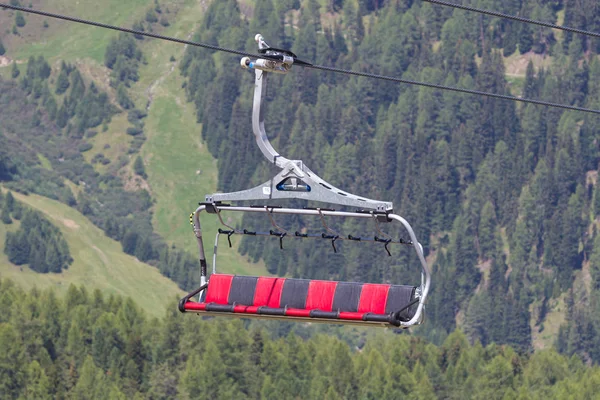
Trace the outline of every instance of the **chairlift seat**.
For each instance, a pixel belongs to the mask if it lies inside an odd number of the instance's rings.
[[[227,315],[241,317],[264,317],[306,319],[306,321],[332,323],[341,322],[345,324],[352,323],[367,325],[380,324],[397,327],[402,322],[410,320],[416,312],[416,286],[360,283],[286,278],[241,276],[213,273],[198,302],[185,299],[180,304],[180,311],[185,312],[193,312],[214,315]]]

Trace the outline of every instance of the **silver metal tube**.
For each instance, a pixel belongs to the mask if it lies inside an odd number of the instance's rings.
[[[329,216],[348,217],[361,218],[366,218],[364,219],[372,218],[372,214],[368,213],[364,213],[341,211],[309,209],[279,208],[270,208],[270,206],[268,211],[262,207],[233,206],[219,206],[219,211],[253,212],[260,213],[270,212],[274,214],[307,215],[319,216],[321,212],[323,216]]]
[[[262,106],[265,92],[266,92],[266,78],[269,73],[256,69],[255,72],[255,87],[253,104],[254,110],[252,117],[252,125],[257,144],[265,157],[271,162],[275,164],[280,168],[283,168],[289,161],[288,159],[280,155],[272,146],[267,136],[264,126],[264,114]]]
[[[431,275],[426,261],[423,254],[423,250],[421,245],[418,241],[411,226],[405,219],[398,215],[394,214],[388,214],[388,217],[398,221],[405,227],[410,236],[422,267],[422,272],[425,276],[425,280],[424,285],[422,282],[422,290],[417,309],[413,318],[406,322],[401,323],[402,326],[411,326],[419,323],[430,287],[431,281]]]
[[[213,274],[216,273],[216,265],[217,255],[218,245],[220,234],[221,233],[217,231],[215,238],[214,250],[213,255],[213,259],[212,272]]]
[[[206,270],[207,266],[203,243],[201,227],[199,219],[199,214],[206,209],[206,205],[200,205],[195,211],[193,215],[193,228],[195,236],[196,236],[199,254],[200,270],[200,286],[203,286],[206,282]],[[199,293],[199,299],[202,295],[202,292]]]

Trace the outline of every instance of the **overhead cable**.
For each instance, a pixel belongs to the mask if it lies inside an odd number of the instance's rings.
[[[500,94],[468,89],[412,80],[396,77],[355,71],[307,63],[298,63],[297,65],[302,67],[368,78],[383,80],[398,83],[402,83],[430,88],[464,93],[495,98],[539,105],[589,113],[600,114],[600,110],[538,100],[518,97],[510,95]],[[6,9],[10,9],[73,22],[119,31],[127,33],[149,37],[207,49],[256,58],[269,58],[269,56],[263,54],[259,55],[209,44],[171,37],[149,32],[126,28],[59,14],[42,11],[23,7],[0,3],[0,8]],[[432,2],[435,0],[423,0]]]
[[[528,103],[577,111],[600,114],[600,110],[567,105],[565,104],[555,103],[532,99],[516,97],[516,96],[493,93],[475,90],[467,89],[431,83],[411,80],[401,78],[354,71],[318,65],[309,65],[305,68],[309,68],[346,74],[401,83],[427,87],[437,89],[471,94],[526,103]]]
[[[496,17],[508,19],[526,23],[532,24],[565,31],[600,38],[600,33],[598,33],[580,29],[544,22],[528,18],[516,16],[499,12],[487,10],[465,5],[443,1],[444,0],[421,0],[423,1],[439,5],[451,7],[473,12],[484,14]]]

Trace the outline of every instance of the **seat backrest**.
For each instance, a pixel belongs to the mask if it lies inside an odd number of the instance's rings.
[[[314,310],[385,314],[397,311],[409,304],[414,298],[415,286],[345,282],[268,277],[235,276],[227,274],[211,274],[204,302],[226,305],[241,305],[276,308],[286,308]],[[404,314],[409,317],[409,312],[405,309]]]

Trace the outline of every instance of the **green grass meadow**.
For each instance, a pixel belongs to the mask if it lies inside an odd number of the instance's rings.
[[[20,47],[15,54],[16,59],[26,59],[30,56],[37,56],[41,55],[50,60],[60,59],[61,60],[90,59],[103,63],[105,49],[109,42],[118,33],[106,29],[70,22],[57,20],[35,15],[27,14],[26,19],[32,24],[45,20],[50,24],[60,26],[48,37],[43,36],[40,40]],[[155,3],[151,0],[104,0],[100,1],[88,0],[71,1],[67,0],[56,0],[49,2],[44,2],[36,9],[92,20],[98,22],[130,28],[134,22],[144,17],[147,8]]]

